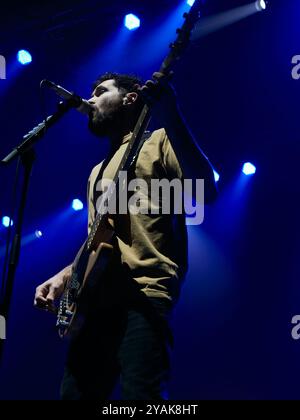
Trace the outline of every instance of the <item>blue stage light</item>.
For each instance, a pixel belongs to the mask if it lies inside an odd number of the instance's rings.
[[[256,8],[258,11],[262,11],[266,10],[267,6],[267,4],[265,0],[257,0],[255,4]]]
[[[243,165],[243,169],[242,170],[245,175],[252,175],[256,173],[256,167],[254,165],[249,162],[248,162]]]
[[[40,230],[36,230],[35,233],[35,235],[38,239],[42,237],[43,235],[41,231]]]
[[[2,219],[2,225],[7,228],[9,227],[10,223],[10,218],[8,216],[4,216]],[[13,221],[11,221],[11,226],[13,225]]]
[[[187,0],[187,4],[191,7],[194,5],[195,1],[196,0]]]
[[[134,30],[138,28],[139,28],[141,23],[139,18],[136,15],[132,14],[128,14],[125,16],[124,23],[125,27],[130,30]]]
[[[215,182],[218,182],[220,180],[220,176],[214,169],[214,176]]]
[[[23,65],[26,65],[32,62],[32,57],[30,53],[28,51],[24,50],[20,50],[17,54],[17,58],[19,62]]]
[[[78,199],[74,199],[72,203],[72,206],[73,210],[78,211],[82,210],[84,206],[83,205],[82,201]]]

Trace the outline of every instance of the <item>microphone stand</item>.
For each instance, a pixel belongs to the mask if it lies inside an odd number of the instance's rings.
[[[15,225],[15,233],[13,238],[8,261],[8,269],[3,278],[4,284],[1,285],[0,308],[0,313],[6,321],[8,320],[10,305],[13,292],[13,287],[15,275],[19,260],[21,244],[21,240],[23,219],[30,177],[35,156],[35,152],[33,146],[45,135],[49,128],[61,119],[70,109],[78,107],[78,102],[76,97],[64,102],[59,102],[57,111],[23,137],[23,142],[9,153],[4,159],[0,161],[1,166],[7,165],[16,158],[19,158],[24,168],[24,177],[21,192],[21,197]],[[0,340],[0,364],[3,356],[4,340]]]

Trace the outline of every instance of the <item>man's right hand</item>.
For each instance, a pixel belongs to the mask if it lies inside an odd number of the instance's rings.
[[[64,290],[66,284],[71,277],[72,269],[70,265],[56,275],[40,285],[36,289],[34,301],[34,306],[40,309],[51,312],[56,313],[55,300],[59,298],[62,294]]]

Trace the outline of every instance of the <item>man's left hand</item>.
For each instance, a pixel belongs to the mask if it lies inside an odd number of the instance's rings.
[[[150,107],[153,116],[164,126],[171,124],[174,119],[178,116],[178,108],[176,96],[174,89],[170,83],[170,81],[172,74],[167,76],[159,72],[155,72],[153,75],[153,80],[148,80],[145,85],[140,88],[139,91],[147,105]]]

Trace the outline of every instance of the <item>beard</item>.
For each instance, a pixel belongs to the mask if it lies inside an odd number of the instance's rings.
[[[121,103],[116,109],[108,113],[104,113],[94,112],[89,115],[89,119],[88,128],[95,136],[100,137],[107,137],[114,132],[118,130],[118,127],[122,127],[122,125],[125,115],[125,109]]]

